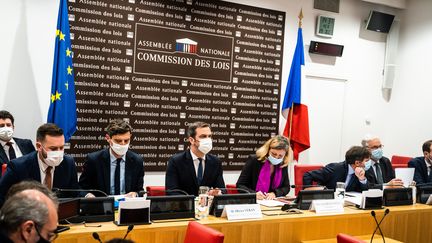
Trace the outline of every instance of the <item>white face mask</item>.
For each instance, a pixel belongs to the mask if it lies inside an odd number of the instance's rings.
[[[60,150],[56,151],[46,151],[47,153],[47,158],[44,159],[44,161],[48,166],[55,167],[60,165],[63,160],[64,152],[64,150]]]
[[[199,141],[200,145],[198,146],[198,150],[205,154],[206,154],[211,151],[212,147],[212,139],[210,138],[204,138]]]
[[[8,127],[4,126],[6,127],[1,127],[0,130],[0,139],[4,141],[8,141],[12,138],[13,134],[13,129],[12,127]]]
[[[113,142],[111,148],[113,151],[115,153],[120,156],[121,156],[125,155],[128,150],[129,146],[129,143],[124,145],[117,144]]]
[[[283,160],[284,159],[283,157],[278,159],[278,158],[273,157],[270,153],[268,156],[268,160],[269,160],[271,164],[276,165],[280,164]]]

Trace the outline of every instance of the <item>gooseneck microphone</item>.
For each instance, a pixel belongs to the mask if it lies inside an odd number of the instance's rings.
[[[108,197],[108,195],[104,192],[100,190],[94,189],[65,189],[57,188],[53,188],[52,191],[57,194],[57,193],[66,192],[96,192],[101,194],[105,196],[106,197]]]
[[[373,233],[371,238],[370,243],[372,243],[374,236],[374,235],[378,229],[380,233],[383,240],[383,243],[385,243],[385,238],[380,227],[380,225],[386,216],[388,213],[389,215],[390,210],[388,209],[387,208],[384,212],[384,214],[380,221],[378,222],[376,218],[376,215],[375,211],[371,211],[371,215],[372,215],[376,223],[376,227]]]
[[[93,232],[92,235],[94,239],[101,243],[102,243],[102,242],[98,233],[97,232]]]
[[[135,225],[129,225],[126,233],[124,237],[122,238],[125,239],[126,239],[127,235],[133,230],[134,226]]]

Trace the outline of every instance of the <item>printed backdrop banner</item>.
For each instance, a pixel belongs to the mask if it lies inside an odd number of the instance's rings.
[[[197,121],[207,122],[211,125],[214,140],[212,153],[221,159],[225,170],[240,170],[248,157],[265,141],[279,132],[280,79],[282,74],[282,63],[285,13],[278,11],[220,1],[193,1],[189,0],[161,1],[130,0],[126,1],[78,0],[69,0],[69,16],[74,65],[78,128],[71,140],[67,152],[76,158],[78,167],[82,166],[87,153],[107,147],[104,129],[111,119],[118,118],[128,120],[134,129],[130,148],[144,157],[146,171],[164,171],[169,157],[188,148],[186,133],[188,124]]]

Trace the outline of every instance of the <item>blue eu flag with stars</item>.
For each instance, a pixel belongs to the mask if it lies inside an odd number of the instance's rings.
[[[74,84],[74,77],[72,61],[72,57],[73,55],[71,45],[69,24],[67,6],[67,0],[60,0],[55,42],[54,60],[51,91],[50,98],[50,104],[47,121],[50,123],[54,123],[58,126],[63,129],[66,142],[69,140],[76,130],[77,123],[75,91]]]

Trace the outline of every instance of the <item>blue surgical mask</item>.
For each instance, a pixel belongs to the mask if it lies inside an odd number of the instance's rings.
[[[365,166],[364,169],[365,171],[369,170],[372,165],[372,161],[371,160],[367,160],[369,161],[365,162]]]
[[[269,153],[268,160],[269,160],[271,164],[276,165],[280,164],[283,160],[283,157],[279,159],[275,158],[271,155]]]
[[[383,156],[383,152],[382,148],[377,148],[379,149],[372,150],[371,155],[374,160],[380,160]]]

